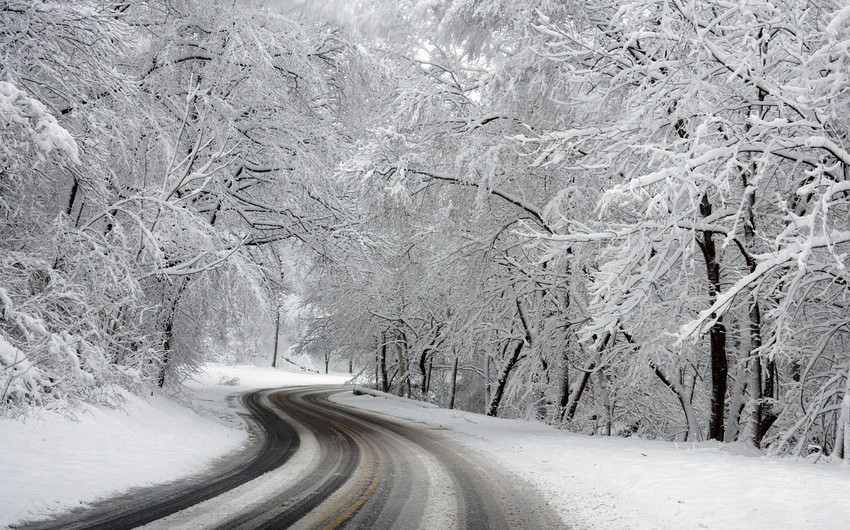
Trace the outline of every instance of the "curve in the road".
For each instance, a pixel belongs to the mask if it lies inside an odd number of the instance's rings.
[[[158,526],[169,526],[170,519],[161,519],[195,505],[194,510],[220,510],[216,503],[198,504],[243,485],[251,487],[250,481],[283,465],[280,472],[284,486],[268,499],[216,515],[215,523],[204,525],[220,528],[383,528],[435,526],[465,528],[552,528],[564,525],[526,483],[495,468],[479,456],[449,446],[448,441],[425,428],[330,402],[327,398],[342,389],[323,387],[303,387],[250,393],[241,398],[264,435],[263,443],[240,455],[214,476],[209,475],[182,483],[147,489],[106,501],[91,509],[58,519],[27,526],[34,528],[132,528],[156,521]],[[298,432],[314,435],[319,454],[314,467],[297,477],[287,477],[285,464],[300,447]]]
[[[260,431],[261,443],[250,448],[230,461],[228,465],[215,469],[212,474],[208,474],[181,482],[137,490],[100,502],[90,508],[73,512],[57,519],[24,524],[21,528],[44,530],[51,529],[107,529],[122,530],[136,528],[185,509],[246,483],[282,465],[298,450],[300,441],[296,431],[271,408],[265,405],[262,399],[263,391],[245,394],[241,399]]]

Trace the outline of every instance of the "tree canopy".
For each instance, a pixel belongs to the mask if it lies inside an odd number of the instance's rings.
[[[0,202],[1,406],[6,412],[73,399],[106,399],[102,384],[164,385],[224,349],[260,350],[288,291],[300,299],[301,350],[327,359],[349,359],[359,380],[400,395],[494,415],[528,417],[587,433],[689,440],[742,441],[777,452],[850,458],[850,137],[850,9],[843,2],[632,0],[463,0],[371,2],[244,3],[50,1],[0,3],[4,60],[0,65]]]

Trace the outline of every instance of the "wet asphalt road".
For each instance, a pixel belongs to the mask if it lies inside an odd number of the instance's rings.
[[[561,521],[528,483],[493,466],[484,457],[453,444],[435,428],[397,420],[330,402],[327,397],[344,389],[324,387],[299,387],[250,393],[241,397],[257,436],[247,450],[217,462],[208,473],[172,484],[136,490],[53,520],[35,523],[24,528],[134,528],[146,525],[152,528],[452,528],[500,529],[507,528],[564,528]]]

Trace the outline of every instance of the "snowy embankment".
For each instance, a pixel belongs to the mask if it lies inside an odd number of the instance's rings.
[[[848,528],[850,520],[850,466],[807,463],[766,457],[741,447],[713,443],[685,444],[576,435],[533,422],[497,419],[389,396],[355,396],[348,392],[332,397],[337,402],[437,428],[436,433],[455,443],[478,451],[534,484],[571,528]],[[347,375],[332,376],[258,368],[209,365],[204,374],[186,390],[196,412],[162,397],[143,399],[125,393],[121,410],[90,406],[77,413],[77,421],[44,411],[24,422],[0,419],[0,527],[77,507],[134,487],[170,481],[202,470],[214,460],[243,446],[248,439],[244,424],[237,414],[241,407],[231,397],[254,389],[287,386],[344,383]]]
[[[740,446],[715,443],[685,444],[643,440],[592,437],[565,432],[534,422],[498,419],[480,415],[438,408],[432,405],[381,394],[356,396],[350,392],[331,397],[335,402],[439,428],[439,433],[463,445],[489,455],[507,469],[525,478],[537,487],[570,527],[599,529],[650,528],[845,529],[850,527],[850,467],[843,465],[816,465],[792,460],[769,458]]]
[[[0,529],[21,520],[31,520],[62,512],[136,487],[166,482],[191,475],[207,468],[214,460],[243,447],[249,438],[244,423],[236,413],[242,409],[231,396],[259,388],[313,384],[341,384],[347,377],[245,367],[228,367],[208,364],[204,374],[188,385],[186,398],[192,403],[192,409],[161,396],[143,398],[124,392],[120,393],[124,402],[120,408],[89,406],[74,412],[74,419],[44,410],[23,420],[0,419]]]

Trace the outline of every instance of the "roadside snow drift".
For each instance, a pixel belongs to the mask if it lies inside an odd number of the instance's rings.
[[[438,408],[432,405],[370,391],[358,397],[349,392],[332,396],[332,401],[437,428],[454,443],[459,443],[488,455],[506,469],[523,477],[536,486],[571,528],[606,529],[745,529],[845,529],[850,527],[850,467],[843,465],[816,465],[798,461],[769,458],[739,445],[726,445],[717,443],[683,444],[635,439],[593,437],[565,432],[536,422],[492,418],[482,415]]]

